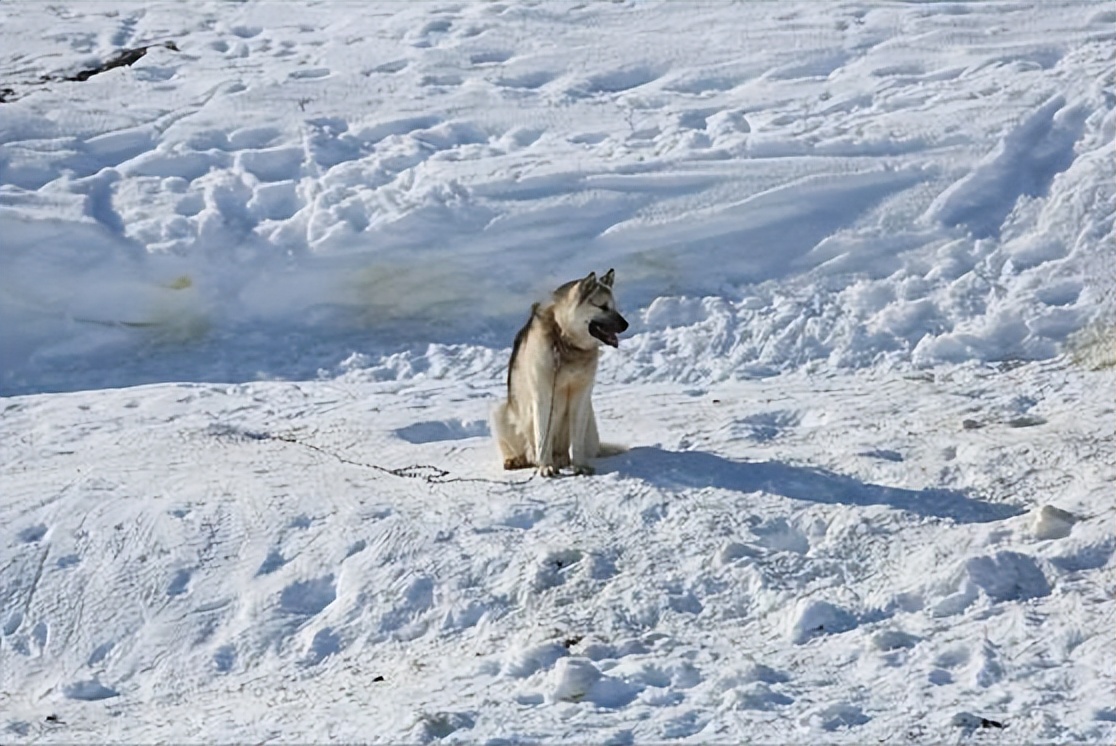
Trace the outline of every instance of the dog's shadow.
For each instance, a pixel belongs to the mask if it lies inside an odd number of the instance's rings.
[[[700,451],[671,451],[656,447],[636,447],[623,454],[599,462],[598,474],[613,473],[636,478],[658,486],[711,487],[744,493],[763,491],[793,499],[820,503],[854,505],[885,505],[918,515],[951,519],[960,523],[975,523],[996,521],[1019,515],[1024,511],[1014,506],[987,502],[952,490],[938,489],[912,490],[873,484],[823,469],[775,462],[741,462]]]

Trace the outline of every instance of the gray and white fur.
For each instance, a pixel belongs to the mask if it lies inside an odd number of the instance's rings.
[[[536,468],[541,476],[553,476],[570,465],[576,474],[593,474],[591,459],[620,452],[624,449],[601,444],[591,400],[601,345],[618,346],[618,337],[629,325],[617,310],[613,293],[614,269],[599,278],[593,273],[562,285],[553,292],[548,303],[534,303],[529,320],[515,337],[507,377],[507,400],[496,407],[492,415],[492,429],[500,449],[505,469]]]

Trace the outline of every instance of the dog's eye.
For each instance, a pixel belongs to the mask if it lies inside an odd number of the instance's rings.
[[[607,311],[609,310],[607,304],[592,304],[594,305],[598,308],[602,310]]]

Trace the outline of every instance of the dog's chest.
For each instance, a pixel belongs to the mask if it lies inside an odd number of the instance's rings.
[[[555,378],[555,387],[568,396],[575,396],[588,387],[592,386],[596,373],[598,356],[595,351],[573,354],[559,354]]]

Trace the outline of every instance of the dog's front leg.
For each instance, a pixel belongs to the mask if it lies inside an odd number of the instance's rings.
[[[590,443],[590,428],[593,418],[591,398],[591,386],[586,386],[575,398],[571,403],[570,424],[571,448],[571,459],[575,474],[584,475],[590,475],[594,473],[594,468],[590,465],[589,460],[594,457],[596,448]]]
[[[554,435],[554,419],[553,415],[554,395],[553,372],[549,375],[539,375],[533,409],[535,457],[539,475],[549,477],[557,475],[559,470],[554,461],[553,447]]]

